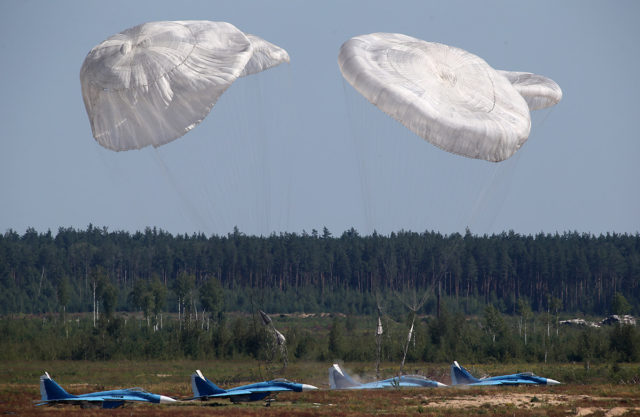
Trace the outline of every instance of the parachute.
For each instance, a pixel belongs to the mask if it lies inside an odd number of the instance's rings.
[[[205,21],[160,21],[141,24],[112,36],[92,49],[83,62],[80,73],[82,93],[94,138],[103,147],[116,151],[139,149],[150,145],[157,147],[181,137],[200,123],[208,114],[218,99],[237,78],[256,73],[290,60],[285,50],[254,35],[246,34],[229,23]]]
[[[275,350],[278,349],[279,350],[283,360],[283,369],[286,369],[288,361],[287,356],[286,338],[283,334],[276,329],[271,318],[263,310],[258,310],[261,318],[264,325],[270,328],[273,332],[274,340],[273,338],[272,352],[272,356],[275,356]]]
[[[531,110],[538,110],[550,107],[558,103],[562,97],[562,91],[558,84],[549,78],[540,75],[524,72],[518,72],[498,70],[498,73],[502,74],[511,82],[514,87],[523,97]]]
[[[337,61],[344,78],[366,99],[419,136],[443,150],[466,157],[498,162],[511,157],[527,140],[531,128],[530,110],[554,104],[561,98],[561,92],[555,83],[541,76],[527,77],[514,72],[498,72],[479,57],[456,47],[425,41],[401,34],[385,33],[374,33],[353,38],[342,44]]]

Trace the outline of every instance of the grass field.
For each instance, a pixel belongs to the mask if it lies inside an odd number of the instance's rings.
[[[218,402],[192,402],[173,405],[157,405],[137,404],[114,410],[86,409],[71,406],[35,407],[34,402],[40,399],[38,378],[45,370],[70,393],[81,393],[109,389],[139,386],[151,392],[182,398],[191,396],[189,376],[196,369],[201,369],[206,376],[224,388],[283,375],[253,361],[233,361],[125,361],[93,362],[71,361],[0,363],[0,414],[68,416],[91,416],[95,415],[126,416],[182,415],[187,416],[221,415],[230,416],[305,416],[309,415],[352,416],[377,414],[398,415],[461,416],[640,416],[640,389],[637,363],[614,368],[604,365],[585,370],[583,365],[517,365],[509,364],[487,365],[467,365],[473,373],[494,375],[526,370],[566,382],[558,386],[419,389],[356,391],[328,391],[328,363],[298,362],[289,365],[286,372],[287,379],[313,384],[319,387],[320,391],[280,394],[268,409],[263,402],[235,405],[226,400]],[[448,364],[410,364],[408,368],[445,383],[450,383]],[[351,374],[364,380],[373,380],[372,364],[348,363],[343,365]],[[397,364],[383,364],[382,376],[391,378],[397,370]],[[621,376],[617,383],[611,376],[612,371]]]

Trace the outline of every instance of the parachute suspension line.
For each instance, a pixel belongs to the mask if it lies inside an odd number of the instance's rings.
[[[404,132],[398,134],[398,123],[386,115],[379,115],[379,123],[365,122],[365,110],[368,114],[374,107],[359,95],[359,100],[364,104],[361,124],[368,132],[366,137],[365,152],[369,152],[368,157],[364,159],[370,186],[369,192],[371,197],[370,206],[372,222],[369,232],[389,233],[395,230],[386,230],[386,225],[393,224],[387,219],[393,219],[398,216],[397,205],[402,202],[403,207],[406,202],[406,195],[399,192],[407,188],[397,186],[405,183],[409,165],[402,154],[406,150],[398,141],[406,139]],[[375,113],[379,112],[375,108]]]
[[[246,82],[251,83],[254,77],[244,77],[232,85],[216,104],[217,110],[212,120],[208,121],[214,125],[211,130],[212,134],[203,140],[211,141],[212,155],[204,155],[194,158],[201,162],[203,168],[201,172],[207,172],[204,189],[209,196],[209,206],[219,219],[219,234],[230,233],[236,226],[245,233],[250,226],[246,224],[239,224],[238,219],[252,217],[242,215],[248,206],[243,199],[243,195],[255,195],[255,192],[247,192],[245,188],[251,175],[251,169],[258,165],[253,161],[248,161],[247,155],[252,156],[255,152],[252,139],[247,126],[253,122],[254,116],[245,111],[249,99],[244,96]],[[254,210],[249,210],[249,214],[253,214]]]
[[[107,154],[102,148],[97,147],[93,147],[95,150],[95,154],[97,155],[106,171],[110,174],[108,179],[112,180],[114,186],[119,189],[120,184],[131,181],[131,179],[128,175],[124,174],[124,170],[121,165],[119,161],[120,158],[112,157],[111,154]]]
[[[285,179],[284,183],[286,184],[284,199],[285,204],[284,211],[284,221],[280,220],[280,230],[290,231],[291,225],[292,190],[293,166],[288,160],[282,161],[281,167],[285,167]],[[284,138],[284,149],[292,149],[295,143],[291,129],[284,128],[280,129],[279,127],[278,131],[283,132]],[[285,65],[286,71],[287,85],[287,96],[292,98],[294,90],[293,79],[290,65]],[[301,120],[298,106],[289,106],[285,109],[288,119],[285,123],[289,120]],[[282,157],[289,157],[291,153],[283,152],[279,155]]]
[[[225,227],[229,224],[229,219],[224,210],[223,198],[227,193],[225,192],[222,184],[226,182],[226,180],[220,171],[219,167],[210,165],[206,166],[202,161],[198,160],[199,164],[199,172],[206,173],[205,178],[207,179],[202,186],[203,197],[209,210],[210,216],[214,225],[216,234],[224,234]]]
[[[479,234],[489,233],[502,207],[510,192],[514,174],[517,169],[521,158],[522,152],[516,152],[513,156],[508,159],[497,164],[493,168],[491,176],[479,190],[466,223],[468,226],[475,223],[478,219],[481,211],[490,214],[483,231],[482,229]],[[549,116],[555,109],[555,107],[549,107],[544,113],[541,119],[533,118],[531,122],[535,122],[535,127],[530,134],[529,139],[535,137],[539,129],[546,121]],[[500,201],[494,209],[488,209],[489,201]],[[540,113],[539,109],[533,113]]]
[[[352,90],[343,78],[343,89],[345,96],[345,100],[347,111],[347,116],[351,132],[351,137],[356,157],[362,202],[366,233],[369,233],[373,228],[373,223],[372,202],[370,180],[367,169],[364,152],[366,145],[364,142],[367,138],[362,138],[359,132],[363,130],[359,128],[364,125],[362,114],[356,114],[356,110],[361,109],[365,105],[351,92],[351,96],[348,90]]]
[[[273,334],[273,339],[270,339],[269,345],[271,346],[270,352],[271,356],[269,360],[270,362],[274,360],[276,356],[276,352],[279,351],[281,357],[283,362],[282,375],[286,372],[288,361],[288,357],[286,345],[286,340],[285,336],[276,329],[271,318],[263,310],[258,310],[258,314],[259,313],[264,326],[268,327],[268,331]]]
[[[169,167],[164,160],[160,151],[155,147],[151,153],[152,159],[156,162],[167,182],[174,190],[180,199],[189,214],[191,220],[199,230],[213,230],[210,225],[205,219],[189,197],[187,192],[180,186],[180,182],[176,178]]]
[[[496,179],[500,166],[497,164],[492,168],[490,177],[478,190],[473,204],[471,210],[468,215],[465,223],[467,227],[475,223],[479,211],[481,207],[486,205],[486,200],[489,190],[496,181]]]
[[[469,224],[475,223],[481,211],[485,212],[489,216],[486,220],[485,230],[480,232],[489,233],[493,227],[498,216],[504,204],[510,193],[515,173],[519,165],[519,163],[523,152],[515,152],[517,153],[507,160],[501,162],[494,167],[491,178],[485,184],[481,189],[474,203],[473,208],[469,216]],[[544,123],[555,107],[551,107],[545,113],[542,119],[536,123],[536,128],[532,130],[529,139],[533,138],[536,134],[540,126]],[[490,201],[497,202],[494,208],[487,208]]]
[[[228,149],[225,149],[224,144],[220,137],[203,137],[197,138],[202,142],[215,142],[215,147],[208,143],[208,150],[213,148],[215,154],[211,155],[207,152],[199,152],[190,156],[189,163],[193,166],[198,179],[196,192],[199,192],[199,198],[203,201],[202,210],[205,211],[204,218],[209,220],[213,226],[212,233],[223,235],[229,223],[229,219],[225,211],[224,197],[228,195],[228,191],[223,187],[229,180],[224,169],[216,163],[216,159],[228,153]],[[200,147],[204,146],[201,142]]]
[[[412,311],[412,319],[410,329],[408,333],[407,339],[405,344],[404,345],[403,354],[403,358],[401,362],[400,371],[400,375],[404,374],[404,366],[408,350],[409,345],[411,341],[414,331],[415,318],[416,318],[417,313],[416,311]]]
[[[249,106],[249,104],[258,100],[250,95],[254,89],[255,77],[244,77],[240,82],[234,83],[222,98],[228,101],[226,108],[232,109],[220,117],[226,117],[225,123],[230,125],[231,136],[218,138],[229,147],[224,160],[219,161],[221,165],[228,167],[227,171],[219,173],[225,180],[225,191],[223,197],[231,220],[227,227],[232,228],[236,226],[242,230],[254,234],[261,232],[259,218],[261,214],[263,187],[258,185],[258,179],[260,175],[260,168],[263,164],[258,142],[262,141],[263,137],[255,134],[253,128],[259,124],[263,126],[260,122],[260,114],[261,106]],[[249,218],[249,223],[241,224],[237,223],[240,218]],[[252,108],[251,116],[244,110],[248,107]]]
[[[239,146],[237,157],[237,168],[238,178],[245,181],[233,192],[238,196],[242,194],[251,196],[252,200],[245,202],[249,208],[249,216],[254,223],[253,225],[246,224],[243,229],[255,229],[252,233],[259,234],[259,211],[261,196],[260,191],[256,185],[258,175],[258,170],[261,164],[261,159],[259,159],[259,153],[255,144],[255,136],[253,139],[253,143],[249,143],[252,136],[251,127],[255,126],[255,121],[248,117],[246,112],[236,113],[236,120],[238,131],[237,143]],[[247,82],[237,83],[240,104],[239,108],[246,108],[249,100],[249,96],[246,90],[250,90],[249,85],[250,80],[241,80]],[[236,198],[236,204],[245,204],[242,201]],[[241,155],[247,155],[249,158],[244,159]]]
[[[259,337],[258,335],[256,323],[256,311],[253,299],[253,291],[251,291],[250,294],[251,310],[252,316],[252,320],[254,335],[254,336],[257,341]],[[259,377],[262,381],[264,379],[262,375],[262,369],[260,356],[258,353],[257,357],[258,361],[258,367]]]
[[[229,116],[233,125],[233,139],[229,145],[232,150],[224,163],[231,165],[227,195],[232,196],[235,209],[230,215],[237,218],[239,211],[248,214],[249,224],[240,225],[245,231],[249,229],[252,234],[268,236],[282,221],[282,212],[286,212],[287,222],[290,213],[292,165],[285,157],[291,153],[282,152],[283,145],[286,149],[291,149],[292,135],[289,129],[280,126],[289,121],[279,112],[282,93],[274,89],[282,83],[281,76],[278,68],[251,77],[245,77],[233,86],[226,96],[233,101],[233,108],[246,109],[251,111],[234,111]],[[287,188],[286,197],[274,196],[285,182]]]
[[[238,206],[242,204],[239,196],[243,191],[244,181],[248,171],[242,163],[244,159],[239,156],[245,152],[241,145],[242,138],[246,136],[246,123],[245,112],[230,112],[232,113],[230,118],[234,126],[232,130],[234,133],[230,144],[230,148],[228,154],[228,161],[231,165],[229,174],[228,189],[224,198],[226,198],[230,212],[231,221],[228,226],[231,227],[244,227],[246,229],[247,225],[238,225],[238,212],[243,210]],[[227,96],[234,101],[234,108],[242,109],[242,100],[238,99],[237,94]],[[255,166],[251,160],[250,166]],[[251,155],[251,149],[247,154]],[[226,137],[225,141],[230,141]],[[243,164],[247,164],[246,159]]]
[[[259,152],[256,156],[256,172],[257,178],[253,185],[258,185],[257,199],[256,203],[257,225],[257,234],[265,236],[269,235],[271,226],[270,222],[271,214],[271,187],[269,149],[269,142],[271,139],[268,134],[269,130],[266,125],[267,109],[263,87],[259,77],[254,77],[255,87],[252,91],[256,96],[248,95],[247,101],[254,99],[258,104],[259,109],[256,112],[253,127],[257,129],[254,135],[255,148]]]
[[[394,325],[399,324],[395,320],[388,315],[389,314],[384,313],[379,300],[377,300],[377,304],[379,319],[378,324],[381,326],[377,329],[376,333],[381,333],[376,335],[380,340],[380,360],[377,365],[377,379],[379,379],[379,363],[382,359],[383,353],[382,345],[384,341],[384,334],[386,333],[388,344],[391,339],[391,332],[389,331],[392,322]],[[384,321],[384,326],[387,330],[385,332],[382,326],[383,322]],[[381,317],[385,319],[380,321]]]
[[[491,230],[509,194],[513,180],[513,175],[517,167],[522,153],[517,153],[507,160],[493,167],[491,175],[480,189],[468,217],[467,225],[474,224],[480,221],[481,214],[484,214],[484,227],[480,229],[480,234],[489,233]]]
[[[277,105],[268,105],[264,107],[272,112],[267,120],[271,122],[272,136],[270,141],[271,197],[270,228],[269,233],[289,231],[290,229],[292,183],[294,170],[294,165],[292,159],[296,154],[294,138],[296,134],[292,129],[292,120],[302,120],[298,115],[299,111],[297,106],[291,106],[296,100],[292,100],[294,89],[291,68],[288,64],[279,67],[268,73],[272,77],[277,78],[278,82],[267,83],[268,87],[277,85],[282,87],[276,92],[269,90],[268,98]]]
[[[532,128],[532,132],[535,132],[539,129],[544,126],[546,122],[549,117],[555,110],[555,106],[553,106],[542,110],[545,110],[543,111],[538,110],[533,113],[536,114],[541,114],[541,117],[532,117],[532,122],[535,126]],[[530,138],[534,136],[534,133],[530,134]]]
[[[394,293],[398,299],[411,313],[411,323],[406,341],[403,345],[403,358],[400,367],[400,374],[404,374],[404,367],[409,345],[413,337],[415,348],[415,321],[418,312],[424,305],[428,299],[433,288],[433,284],[425,290],[419,301],[418,301],[416,292],[412,292],[413,302],[410,304],[403,299],[398,293]]]
[[[381,318],[382,314],[380,305],[377,301],[377,310],[378,314],[377,316],[376,341],[376,379],[379,380],[380,378],[380,370],[381,352],[382,344],[383,328]]]
[[[521,153],[517,153],[508,160],[495,165],[491,167],[490,176],[479,189],[471,210],[465,223],[467,227],[477,223],[480,213],[484,213],[490,217],[484,232],[488,233],[493,225],[507,197],[513,177],[513,173],[517,166]],[[436,296],[438,300],[437,307],[437,315],[440,316],[441,294],[441,287],[442,279],[446,274],[452,260],[456,256],[460,256],[465,245],[464,236],[460,239],[453,240],[453,234],[448,237],[451,242],[440,260],[440,265],[433,278],[431,286],[425,291],[423,297],[418,305],[422,306],[427,300],[429,295],[435,290],[437,290]],[[493,208],[489,206],[491,202],[498,202]]]

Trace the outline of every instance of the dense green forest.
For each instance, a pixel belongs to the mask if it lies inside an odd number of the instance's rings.
[[[140,314],[116,313],[103,315],[93,324],[91,315],[86,313],[66,316],[62,313],[48,314],[41,317],[17,316],[0,318],[0,361],[47,360],[106,360],[249,359],[256,360],[276,369],[282,368],[285,358],[290,362],[311,360],[329,363],[336,361],[356,361],[373,363],[376,359],[376,316],[328,315],[271,315],[275,325],[286,336],[286,350],[282,351],[275,345],[273,334],[255,314],[230,313],[216,316],[187,314],[178,321],[175,315],[165,316],[153,325]],[[640,361],[640,333],[634,325],[615,325],[599,327],[559,325],[557,314],[532,314],[524,310],[514,316],[502,314],[489,305],[479,317],[469,317],[442,309],[440,316],[417,316],[411,338],[406,337],[414,316],[409,312],[400,317],[382,316],[384,331],[381,340],[381,360],[400,364],[406,351],[407,371],[411,372],[411,362],[449,363],[454,360],[470,363],[554,363],[583,362],[586,370],[593,364]]]
[[[132,233],[89,226],[86,230],[60,229],[56,235],[28,230],[22,235],[10,230],[0,237],[0,360],[225,358],[248,357],[276,364],[283,354],[290,360],[329,360],[375,361],[375,329],[379,313],[385,329],[381,344],[382,359],[388,361],[420,361],[445,362],[457,359],[467,362],[518,361],[598,363],[640,360],[640,333],[635,326],[573,327],[560,325],[560,317],[639,313],[640,235],[542,234],[528,237],[511,232],[489,236],[405,232],[361,237],[353,228],[334,238],[328,230],[255,237],[235,231],[227,236],[176,235],[155,229]],[[273,349],[273,337],[255,316],[259,308],[270,312],[287,339],[285,353]],[[407,345],[407,329],[415,320],[415,330]],[[292,312],[319,313],[310,317]]]
[[[392,294],[432,294],[423,309],[423,313],[436,313],[436,292],[450,311],[480,315],[488,304],[504,313],[515,315],[518,303],[526,302],[535,313],[555,310],[592,315],[603,315],[612,312],[615,293],[622,293],[629,304],[628,312],[639,313],[640,289],[640,235],[612,234],[596,236],[578,233],[523,235],[511,232],[488,236],[465,235],[402,231],[388,235],[361,236],[353,228],[336,237],[328,230],[278,234],[262,237],[245,235],[237,230],[225,236],[173,235],[162,230],[148,228],[143,232],[110,231],[89,225],[85,231],[61,227],[56,234],[29,229],[22,235],[10,230],[0,236],[0,314],[59,312],[87,312],[104,309],[117,311],[174,312],[202,310],[253,311],[259,307],[273,313],[300,312],[338,312],[354,314],[370,314],[376,311],[376,299],[387,299],[387,309],[402,311],[403,306]]]

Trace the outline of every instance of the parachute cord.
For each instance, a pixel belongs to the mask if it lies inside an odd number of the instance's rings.
[[[544,125],[549,117],[555,110],[556,106],[551,106],[553,107],[546,108],[544,112],[536,111],[536,113],[543,113],[541,120],[538,121],[538,117],[536,117],[536,121],[535,125],[534,132],[536,131]]]
[[[179,182],[166,163],[163,158],[160,151],[156,148],[154,148],[151,154],[154,160],[170,186],[172,187],[184,205],[184,206],[190,214],[191,219],[200,230],[213,230],[208,223],[193,203],[183,188],[179,184]]]
[[[259,151],[258,160],[258,169],[257,173],[259,177],[260,191],[257,203],[258,221],[257,229],[260,236],[268,236],[271,228],[271,181],[270,162],[269,157],[270,139],[265,132],[268,132],[265,121],[267,115],[263,112],[267,111],[264,97],[263,86],[259,76],[255,80],[257,86],[255,90],[257,93],[257,100],[260,104],[261,112],[262,116],[257,124],[258,130],[257,145],[256,147]]]
[[[251,305],[252,319],[254,334],[255,339],[258,340],[258,335],[256,325],[256,312],[253,300],[253,291],[250,291],[250,299]],[[259,378],[260,380],[264,380],[264,379],[262,375],[262,368],[261,361],[259,353],[258,352],[257,358],[258,362],[258,366]]]
[[[361,151],[364,146],[358,138],[355,119],[356,119],[353,109],[351,108],[356,106],[349,102],[349,94],[347,90],[347,83],[343,77],[342,82],[347,112],[346,112],[349,122],[351,133],[350,137],[354,146],[354,150],[356,155],[356,160],[358,169],[361,195],[363,207],[363,212],[365,219],[365,227],[368,234],[373,228],[373,223],[371,205],[371,196],[369,180],[365,161]]]
[[[474,224],[477,219],[477,214],[480,208],[485,202],[490,189],[496,181],[496,179],[500,166],[497,163],[493,168],[489,180],[485,182],[483,186],[478,189],[474,203],[472,204],[472,208],[467,218],[466,225]]]
[[[228,196],[228,190],[225,190],[223,186],[228,180],[221,180],[222,173],[216,163],[212,163],[209,157],[206,162],[201,158],[194,157],[189,162],[193,164],[198,164],[198,172],[203,174],[200,176],[205,179],[199,188],[204,204],[204,208],[206,212],[205,218],[210,219],[214,227],[213,234],[223,234],[225,228],[229,224],[229,220],[225,213],[224,206],[221,202],[224,201],[223,196]],[[221,147],[217,146],[216,152],[220,154],[226,154],[227,150],[220,149]],[[202,140],[207,140],[207,137]],[[213,140],[218,139],[214,137]]]
[[[255,235],[261,235],[264,230],[264,218],[266,210],[264,208],[266,201],[264,197],[265,191],[262,175],[264,170],[264,143],[265,139],[263,134],[265,130],[264,121],[264,106],[261,104],[257,106],[260,114],[254,114],[252,118],[248,119],[245,111],[242,115],[245,119],[240,121],[239,129],[243,132],[240,142],[249,150],[249,160],[244,162],[242,170],[247,180],[247,185],[255,189],[253,193],[254,200],[250,203],[252,207],[249,214],[253,214],[254,228]],[[245,79],[239,87],[243,109],[247,107],[246,103],[253,101],[264,103],[262,94],[258,94],[258,97],[252,96],[253,91],[260,91],[259,77],[253,77]]]
[[[284,215],[284,223],[281,218],[279,220],[279,231],[289,231],[291,226],[291,211],[293,168],[293,164],[284,161],[280,165],[281,167],[285,167],[285,181],[286,185],[284,199],[285,205],[283,214],[281,210],[280,216]],[[295,145],[294,136],[291,129],[276,129],[279,131],[284,132],[284,140],[285,149],[290,150]],[[290,64],[287,63],[286,67],[287,81],[286,85],[288,90],[286,94],[290,97],[293,97],[294,86],[292,73]],[[288,116],[289,120],[301,120],[298,106],[287,106],[286,112]],[[289,153],[284,153],[284,152],[279,155],[288,157]]]

